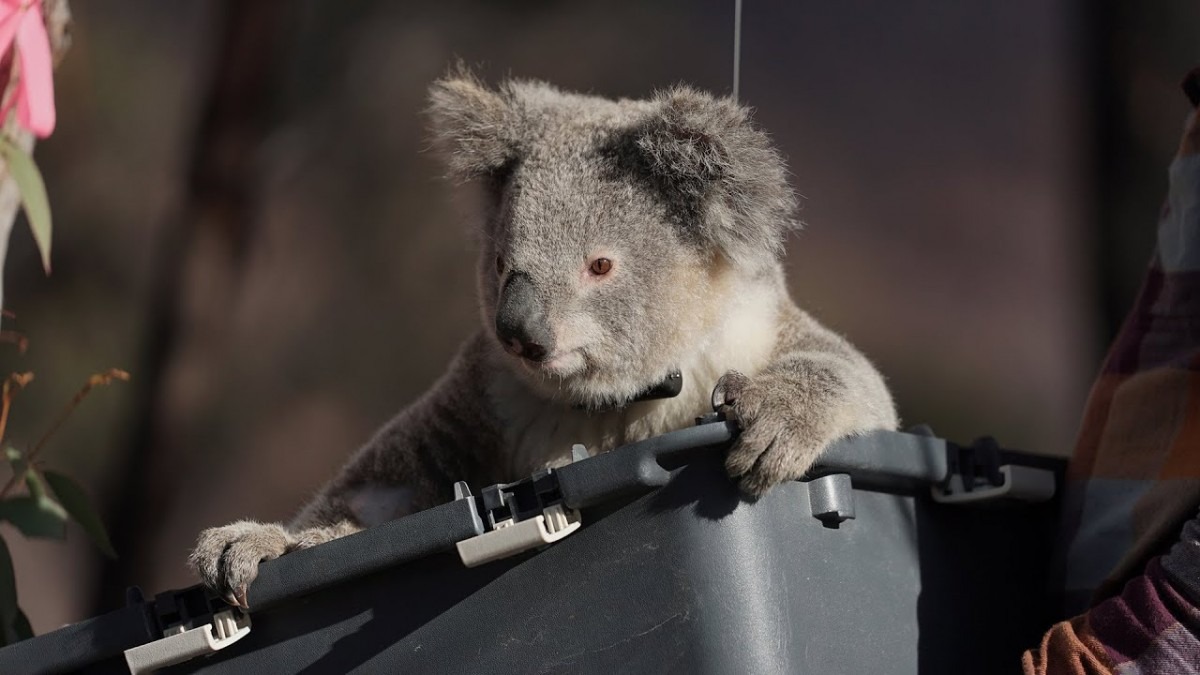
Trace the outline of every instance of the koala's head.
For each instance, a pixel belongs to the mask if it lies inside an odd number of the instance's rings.
[[[485,330],[506,350],[512,366],[532,385],[574,404],[601,407],[630,398],[660,380],[703,343],[731,275],[775,274],[795,203],[782,160],[763,133],[752,126],[748,110],[729,100],[680,86],[645,100],[611,100],[562,92],[544,83],[512,80],[492,90],[463,70],[433,84],[430,109],[434,137],[454,177],[481,190],[479,288]]]

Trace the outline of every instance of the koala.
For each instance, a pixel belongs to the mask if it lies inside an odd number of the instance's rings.
[[[715,404],[741,422],[743,431],[725,460],[728,473],[751,500],[780,482],[800,478],[830,441],[871,430],[897,428],[897,414],[883,378],[863,354],[796,306],[787,290],[781,258],[797,204],[782,157],[740,104],[681,85],[644,100],[616,100],[565,92],[540,81],[511,80],[491,89],[466,70],[456,69],[430,87],[432,137],[464,197],[471,197],[471,230],[479,235],[477,281],[481,326],[461,347],[447,371],[426,393],[383,427],[288,525],[245,521],[203,531],[189,561],[203,581],[233,604],[246,608],[245,592],[261,561],[311,546],[450,500],[457,479],[479,486],[512,480],[569,461],[571,445],[582,443],[593,454],[688,425]],[[682,391],[671,399],[641,400],[638,395],[676,371],[682,375]]]

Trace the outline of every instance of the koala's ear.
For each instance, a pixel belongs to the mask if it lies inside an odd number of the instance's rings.
[[[686,228],[733,259],[782,253],[784,235],[797,224],[792,218],[797,203],[783,159],[772,146],[767,135],[752,124],[749,110],[728,98],[720,98],[683,86],[659,93],[652,102],[651,113],[635,132],[635,142],[644,165],[671,200],[686,208]]]
[[[451,73],[434,83],[430,88],[428,113],[431,119],[431,127],[434,144],[443,153],[451,173],[462,179],[483,177],[500,170],[517,157],[518,149],[516,114],[511,99],[507,94],[488,89],[480,80],[464,67],[458,66]]]

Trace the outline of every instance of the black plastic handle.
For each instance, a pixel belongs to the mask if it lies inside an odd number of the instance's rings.
[[[263,610],[290,599],[351,579],[425,557],[454,547],[457,542],[480,534],[484,531],[473,497],[465,497],[312,548],[296,551],[261,564],[256,578],[247,591],[247,603],[252,611]]]
[[[125,650],[136,647],[161,637],[151,630],[152,623],[147,616],[150,608],[141,604],[129,606],[58,629],[40,636],[11,644],[0,650],[0,673],[17,673],[33,675],[45,675],[83,671],[89,672],[100,662],[120,656]]]
[[[590,458],[585,461],[565,466],[555,470],[563,500],[567,506],[577,509],[596,505],[634,493],[666,485],[672,474],[662,463],[680,454],[717,450],[728,446],[738,433],[738,426],[730,421],[718,421],[698,425],[636,442]]]
[[[339,582],[451,549],[457,542],[484,532],[473,497],[467,497],[310,549],[294,552],[263,564],[247,598],[252,610],[259,610]],[[727,450],[741,430],[734,421],[720,420],[704,423],[637,442],[554,470],[564,505],[579,509],[610,503],[667,485],[675,467]],[[828,446],[808,474],[810,478],[835,473],[849,474],[856,486],[910,493],[944,482],[950,471],[946,441],[932,436],[880,430],[842,439]],[[1049,461],[1005,451],[1004,459],[1009,463],[1039,465]]]
[[[564,503],[571,508],[585,508],[662,486],[670,480],[671,471],[663,465],[671,465],[673,459],[685,454],[692,458],[704,453],[717,453],[728,448],[741,430],[733,421],[717,421],[703,424],[637,442],[588,459],[585,463],[568,465],[556,470]],[[857,485],[895,491],[913,491],[944,482],[949,472],[946,440],[935,437],[880,430],[842,439],[830,445],[819,457],[809,473],[809,478],[838,472],[849,474]]]
[[[910,492],[941,483],[947,478],[950,471],[946,441],[937,437],[882,430],[876,430],[859,435],[847,437],[834,442],[818,457],[808,475],[814,477],[835,473],[849,474],[856,486],[899,492]]]

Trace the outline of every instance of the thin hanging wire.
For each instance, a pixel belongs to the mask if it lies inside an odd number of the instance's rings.
[[[739,95],[740,73],[740,53],[741,31],[742,0],[735,0],[734,36],[733,61],[733,99],[738,101]]]

